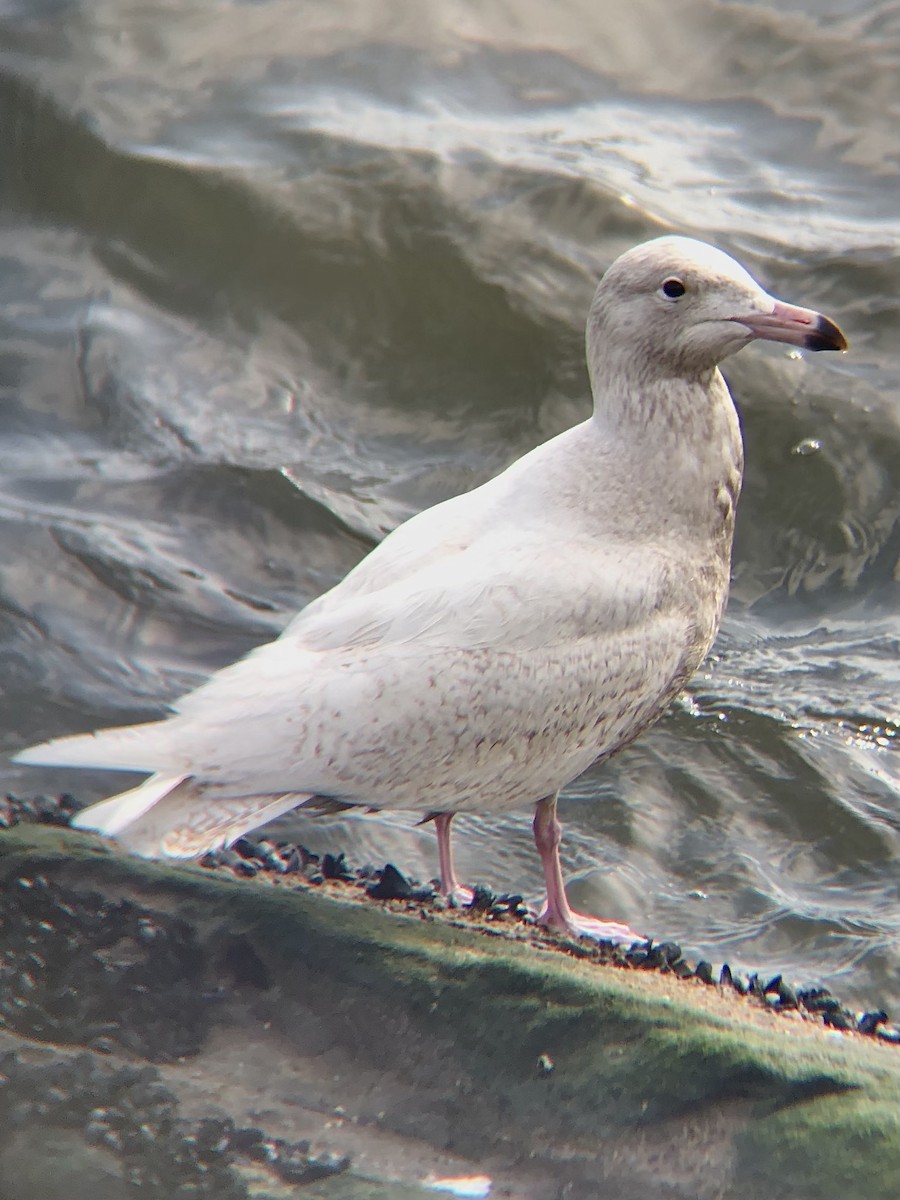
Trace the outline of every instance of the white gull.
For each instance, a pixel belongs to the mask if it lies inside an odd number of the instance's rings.
[[[758,337],[817,350],[847,348],[839,328],[821,314],[775,301],[727,254],[688,238],[665,236],[636,247],[614,261],[597,288],[587,321],[587,357],[594,400],[593,416],[535,449],[483,486],[423,511],[395,530],[336,586],[298,614],[278,639],[255,650],[173,704],[165,720],[54,740],[19,753],[17,762],[153,772],[142,785],[83,810],[72,824],[112,836],[138,854],[192,857],[222,846],[294,807],[328,812],[348,806],[419,811],[436,821],[442,893],[464,898],[450,855],[450,822],[456,812],[497,812],[535,805],[534,834],[548,889],[541,921],[572,934],[627,941],[637,936],[627,926],[574,913],[566,898],[559,858],[558,791],[594,763],[616,753],[656,720],[700,664],[714,640],[727,597],[735,510],[741,484],[743,451],[738,417],[717,363]]]

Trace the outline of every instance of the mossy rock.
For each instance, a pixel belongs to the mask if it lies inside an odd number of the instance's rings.
[[[278,1120],[292,1121],[286,1096],[304,1095],[307,1127],[311,1111],[342,1111],[327,1132],[329,1144],[363,1159],[352,1172],[303,1189],[308,1197],[425,1193],[416,1183],[432,1149],[436,1174],[449,1159],[484,1172],[519,1196],[660,1196],[751,1200],[778,1192],[823,1200],[896,1200],[900,1168],[900,1050],[779,1014],[696,981],[605,966],[464,925],[339,898],[339,889],[295,888],[203,870],[129,858],[85,835],[38,826],[21,826],[0,835],[0,884],[6,893],[37,876],[71,896],[67,908],[97,917],[97,903],[116,903],[135,928],[164,930],[153,971],[151,1019],[139,1019],[123,1000],[117,1010],[143,1030],[123,1046],[159,1062],[164,1083],[195,1109],[205,1087],[210,1103],[244,1121],[254,1104],[268,1103]],[[171,999],[218,989],[219,1001],[194,1017],[192,1040],[173,1036]],[[383,1180],[364,1168],[380,1143],[392,1146]],[[105,1017],[100,998],[84,995],[83,1008],[93,1022]],[[139,952],[126,970],[148,972]],[[78,1011],[69,1041],[79,1044]],[[14,949],[17,933],[11,928],[3,939]],[[417,1148],[403,1163],[399,1145]]]

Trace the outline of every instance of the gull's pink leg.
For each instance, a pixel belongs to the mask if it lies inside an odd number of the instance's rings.
[[[437,836],[440,871],[440,892],[442,896],[464,906],[470,904],[475,894],[472,890],[460,884],[456,876],[451,845],[450,828],[455,813],[440,812],[433,817]]]
[[[646,939],[626,925],[614,922],[606,922],[576,913],[570,908],[565,891],[559,856],[561,825],[557,817],[557,794],[537,802],[533,825],[535,843],[542,862],[547,888],[547,898],[539,918],[540,923],[551,929],[566,932],[576,937],[590,937],[598,940],[629,944]]]

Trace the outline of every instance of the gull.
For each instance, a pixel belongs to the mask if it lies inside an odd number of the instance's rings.
[[[436,825],[442,894],[462,902],[471,897],[454,870],[449,830],[455,813],[498,813],[534,806],[533,832],[547,887],[540,922],[572,936],[627,942],[639,937],[629,926],[573,912],[566,895],[559,853],[558,793],[588,768],[614,755],[656,721],[703,661],[716,635],[728,593],[735,512],[742,480],[743,448],[738,415],[717,364],[757,338],[814,350],[846,350],[846,338],[827,316],[773,299],[731,256],[691,238],[664,236],[637,246],[615,259],[596,289],[587,320],[586,353],[594,404],[592,416],[528,453],[480,487],[424,510],[398,527],[333,588],[303,609],[276,640],[257,648],[172,704],[165,719],[52,740],[18,753],[19,763],[146,772],[147,781],[79,812],[72,824],[115,838],[133,854],[190,858],[226,845],[292,808],[321,813],[352,808],[413,810]]]

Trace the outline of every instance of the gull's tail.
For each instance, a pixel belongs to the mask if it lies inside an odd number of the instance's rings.
[[[139,786],[97,803],[79,812],[70,822],[73,827],[97,832],[110,837],[117,837],[141,819],[146,813],[180,785],[186,777],[155,774]]]
[[[29,765],[92,767],[154,773],[140,785],[93,805],[77,814],[71,825],[113,837],[131,852],[148,857],[194,858],[210,850],[226,847],[254,828],[286,812],[310,798],[308,794],[229,796],[222,785],[214,786],[192,776],[189,764],[173,763],[171,740],[160,732],[167,721],[118,728],[53,740],[19,752],[13,761]],[[159,771],[159,763],[167,763],[168,770]]]
[[[13,761],[20,764],[38,766],[66,766],[156,773],[161,762],[173,762],[171,731],[166,728],[172,722],[162,721],[111,728],[92,733],[62,737],[24,749],[14,756]]]

